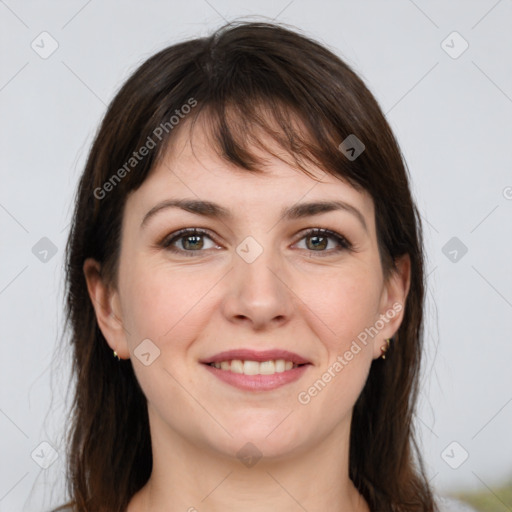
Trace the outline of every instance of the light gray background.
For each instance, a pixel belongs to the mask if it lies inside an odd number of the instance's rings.
[[[0,1],[0,156],[1,160],[0,211],[1,252],[0,279],[1,342],[0,375],[0,511],[39,511],[62,502],[64,456],[62,441],[69,358],[51,364],[62,330],[63,256],[75,188],[96,128],[116,90],[140,63],[161,48],[190,37],[204,35],[227,20],[246,15],[264,16],[295,25],[345,58],[365,80],[383,108],[399,140],[412,176],[414,193],[425,222],[429,282],[426,331],[428,348],[417,423],[431,481],[441,493],[464,488],[494,488],[512,474],[512,342],[510,332],[512,316],[512,1],[345,1],[265,0],[237,2],[233,0],[145,1]],[[463,242],[469,251],[454,263],[441,250],[453,236]],[[44,263],[31,250],[42,237],[49,237],[58,252]],[[50,48],[50,39],[40,40],[45,30],[58,42],[58,49],[45,60],[30,45]],[[46,470],[35,462],[51,462],[51,449],[43,441],[53,445],[59,456]],[[470,47],[456,59],[464,42],[450,33],[457,31]],[[470,457],[456,469],[461,461],[466,451]]]

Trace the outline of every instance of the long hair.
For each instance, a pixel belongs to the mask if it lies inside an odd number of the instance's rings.
[[[209,143],[225,161],[249,172],[260,172],[262,163],[251,150],[258,147],[282,159],[261,141],[263,132],[281,147],[301,172],[308,172],[303,163],[308,162],[370,194],[374,202],[379,251],[385,279],[396,269],[395,259],[407,253],[411,261],[411,280],[403,320],[385,359],[373,361],[367,381],[355,405],[351,427],[349,469],[352,481],[374,511],[434,512],[435,506],[414,436],[413,421],[417,397],[423,335],[424,271],[421,221],[410,191],[408,172],[393,134],[373,95],[353,70],[329,49],[283,24],[239,21],[225,25],[207,37],[189,40],[166,48],[144,62],[123,85],[110,104],[93,142],[77,192],[74,215],[66,250],[66,311],[73,357],[74,392],[68,437],[67,490],[73,512],[123,512],[134,494],[148,482],[152,468],[151,442],[146,401],[129,360],[117,362],[99,328],[87,290],[83,269],[85,259],[91,257],[101,263],[102,277],[111,284],[116,282],[123,211],[127,195],[138,188],[165,153],[176,132],[188,126],[191,131],[199,117],[206,122]],[[357,159],[348,158],[339,145],[350,135],[355,135],[366,147]]]

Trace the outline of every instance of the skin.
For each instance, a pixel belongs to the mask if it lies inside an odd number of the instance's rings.
[[[153,451],[153,472],[149,481],[131,500],[127,512],[182,510],[197,511],[370,511],[348,476],[349,435],[353,407],[365,383],[373,359],[380,357],[386,340],[396,334],[403,317],[403,308],[381,329],[325,387],[304,406],[297,399],[299,392],[306,391],[346,351],[361,332],[373,325],[396,304],[404,304],[409,289],[410,259],[405,255],[398,263],[398,270],[385,282],[379,257],[372,197],[317,169],[309,167],[322,182],[318,182],[276,158],[268,157],[264,175],[252,174],[218,159],[199,128],[194,132],[193,151],[186,130],[179,131],[163,162],[156,166],[139,189],[129,195],[124,212],[118,278],[115,286],[100,279],[98,263],[89,258],[83,267],[98,323],[109,345],[123,359],[130,358],[138,381],[147,399]],[[298,353],[312,363],[299,380],[271,391],[242,391],[214,378],[198,360],[233,348],[284,349]],[[233,211],[232,219],[212,219],[176,208],[162,209],[141,226],[144,215],[157,204],[171,198],[205,199],[217,203]],[[361,212],[368,229],[350,211],[338,210],[294,220],[281,219],[281,208],[305,201],[343,200]],[[210,232],[197,243],[186,237],[174,242],[174,247],[193,256],[180,255],[158,245],[163,238],[183,228],[204,228]],[[328,228],[347,238],[354,248],[335,251],[339,246],[335,238],[316,249],[314,236],[304,237],[306,228]],[[250,235],[264,251],[251,263],[240,257],[235,250]],[[133,352],[147,338],[161,351],[150,365],[144,365]],[[249,441],[264,456],[251,468],[242,464],[236,454]]]

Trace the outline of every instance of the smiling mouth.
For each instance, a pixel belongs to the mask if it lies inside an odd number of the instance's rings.
[[[307,364],[298,364],[282,359],[271,360],[259,362],[258,361],[234,359],[220,362],[205,363],[205,364],[223,371],[240,374],[251,375],[272,375],[278,373],[282,373]]]

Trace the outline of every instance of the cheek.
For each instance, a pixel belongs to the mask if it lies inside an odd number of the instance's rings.
[[[316,323],[322,335],[320,339],[326,340],[330,350],[344,351],[350,345],[351,341],[367,328],[373,325],[378,316],[380,300],[380,283],[378,273],[370,267],[364,266],[354,266],[335,272],[326,272],[322,274],[317,274],[302,287],[300,296],[308,308],[315,315],[310,315],[311,321]]]
[[[339,271],[315,275],[312,279],[304,282],[299,294],[305,305],[302,315],[321,343],[324,354],[318,372],[302,391],[298,397],[298,402],[311,408],[310,411],[328,418],[334,423],[339,420],[338,415],[345,415],[352,408],[364,386],[373,359],[372,338],[368,334],[368,330],[378,318],[381,278],[373,266],[350,267]],[[331,413],[338,410],[337,414]]]
[[[315,276],[310,285],[302,288],[302,297],[307,306],[304,310],[311,328],[322,343],[326,355],[321,370],[323,383],[328,383],[329,388],[339,390],[332,395],[334,402],[345,401],[355,401],[364,384],[373,356],[371,338],[368,334],[368,329],[373,326],[378,316],[380,300],[380,277],[372,266],[354,266],[338,271]]]
[[[209,298],[209,291],[213,289],[218,277],[212,276],[212,272],[207,273],[192,269],[183,268],[170,270],[161,265],[154,266],[132,265],[130,272],[125,273],[123,296],[123,316],[127,321],[127,336],[134,370],[140,385],[149,401],[154,404],[166,404],[171,395],[183,414],[197,414],[190,402],[190,397],[183,391],[181,386],[191,390],[194,383],[187,359],[189,347],[204,331],[211,315],[205,313]],[[140,363],[136,354],[142,352],[138,348],[142,341],[148,339],[159,349],[152,349],[157,356],[148,366]]]
[[[201,320],[202,303],[206,303],[208,299],[208,291],[212,289],[218,279],[212,278],[212,273],[200,272],[196,269],[184,267],[170,271],[163,266],[149,266],[139,265],[132,268],[125,278],[123,309],[123,315],[127,321],[127,329],[130,334],[132,349],[137,340],[148,338],[163,349],[165,343],[172,341],[174,349],[179,349],[182,333],[186,332],[188,338],[193,337],[193,333],[202,329]]]

